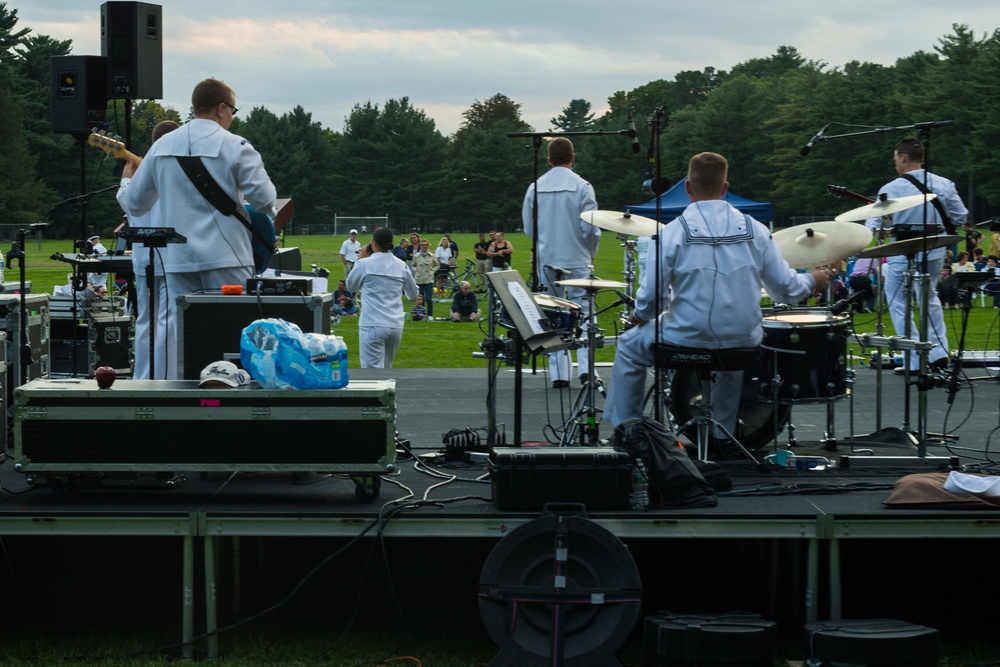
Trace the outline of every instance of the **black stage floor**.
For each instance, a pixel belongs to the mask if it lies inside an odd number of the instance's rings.
[[[907,422],[904,378],[885,372],[879,401],[875,370],[857,365],[851,399],[793,405],[790,418],[795,427],[795,454],[823,456],[840,464],[825,470],[799,470],[739,463],[726,464],[736,487],[711,508],[592,512],[590,518],[630,545],[646,580],[663,586],[662,558],[677,557],[694,566],[705,549],[716,557],[718,543],[743,563],[721,562],[744,595],[708,604],[718,610],[724,603],[757,608],[760,596],[789,609],[795,619],[838,618],[848,611],[899,617],[911,610],[916,622],[934,616],[910,605],[914,577],[924,578],[930,567],[942,577],[960,563],[983,568],[999,554],[1000,522],[993,513],[969,510],[889,509],[883,503],[895,481],[908,473],[939,468],[938,462],[919,459],[914,437],[899,429]],[[345,475],[269,473],[189,475],[184,484],[168,489],[161,479],[140,475],[112,479],[71,498],[28,485],[9,457],[0,467],[0,535],[8,549],[12,539],[59,538],[181,537],[213,550],[216,539],[315,538],[349,539],[362,533],[414,539],[424,554],[411,562],[446,561],[473,581],[491,544],[537,518],[538,512],[498,511],[490,500],[492,492],[485,465],[446,464],[420,471],[412,460],[401,460],[398,474],[385,476],[377,502],[359,503],[353,481]],[[442,435],[452,429],[486,429],[488,382],[485,360],[482,369],[396,369],[389,371],[350,370],[352,379],[396,379],[397,432],[417,456],[442,449]],[[920,392],[911,386],[908,421],[912,431],[920,430],[919,406],[926,400],[926,431],[951,435],[946,445],[932,438],[925,447],[929,457],[959,457],[963,464],[985,464],[983,471],[995,473],[1000,453],[990,453],[1000,402],[1000,383],[989,377],[961,383],[950,404],[947,387]],[[523,442],[544,442],[560,429],[579,388],[552,390],[545,372],[522,371],[521,420]],[[508,444],[515,442],[515,370],[502,366],[496,380],[497,418]],[[771,408],[751,397],[745,414],[765,425]],[[752,437],[765,441],[758,453],[767,455],[771,432],[758,424]],[[651,597],[650,605],[673,604],[663,590]],[[189,434],[164,433],[160,447]],[[185,596],[195,582],[189,568],[184,571]],[[881,426],[883,435],[852,442],[849,436],[873,434]],[[325,433],[331,447],[349,434]],[[754,586],[747,586],[744,566],[754,568]],[[610,426],[600,424],[601,438],[611,437]],[[781,429],[779,444],[787,446],[788,429]],[[988,375],[989,369],[970,369],[969,374]],[[681,543],[696,550],[677,555]],[[699,593],[691,592],[689,604],[698,604]],[[950,538],[947,550],[935,538]],[[252,428],[233,437],[252,437]],[[607,381],[610,368],[598,368]],[[938,610],[937,598],[925,603]]]

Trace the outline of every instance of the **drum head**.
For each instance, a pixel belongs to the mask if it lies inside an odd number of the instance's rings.
[[[805,328],[819,326],[835,325],[848,322],[849,318],[847,314],[834,315],[827,310],[817,309],[805,309],[774,313],[768,313],[763,316],[763,327],[768,328],[786,328],[801,327]]]

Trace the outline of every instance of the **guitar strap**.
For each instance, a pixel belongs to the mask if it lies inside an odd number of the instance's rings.
[[[205,199],[224,215],[236,217],[251,234],[251,236],[261,243],[274,255],[278,252],[277,247],[258,230],[254,226],[248,218],[245,207],[234,202],[210,174],[199,156],[175,156],[182,169]]]
[[[950,217],[945,210],[939,196],[929,202],[933,205],[941,217],[943,225],[947,233],[951,235],[956,235],[956,228]],[[931,194],[932,192],[924,186],[924,184],[909,173],[900,176],[910,182],[924,194]]]

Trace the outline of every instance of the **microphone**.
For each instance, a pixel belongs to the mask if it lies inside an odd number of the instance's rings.
[[[867,295],[863,292],[855,292],[854,294],[833,304],[830,309],[832,315],[837,315],[843,312],[855,302],[860,300]]]
[[[640,153],[641,149],[637,131],[636,129],[633,112],[630,108],[627,108],[630,129],[629,129],[628,133],[632,138],[632,152],[636,154]]]
[[[550,264],[545,264],[544,268],[557,274],[557,278],[559,275],[566,276],[572,275],[572,272]]]
[[[612,290],[617,294],[621,300],[621,303],[627,304],[630,308],[634,308],[635,304],[635,299],[624,293],[618,290]]]
[[[808,155],[811,151],[813,146],[824,139],[825,131],[831,125],[828,123],[821,128],[800,151],[800,155],[804,157]]]

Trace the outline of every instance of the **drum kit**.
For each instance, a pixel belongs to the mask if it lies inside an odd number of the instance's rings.
[[[787,425],[792,440],[791,409],[795,404],[827,404],[828,412],[827,430],[822,442],[829,449],[837,449],[833,434],[833,404],[850,396],[851,374],[847,361],[847,340],[852,335],[850,315],[835,312],[837,308],[802,308],[777,306],[763,315],[764,336],[758,359],[758,373],[746,372],[736,434],[742,445],[752,451],[763,448],[773,440],[776,448],[778,432]],[[560,445],[598,443],[596,392],[602,389],[594,369],[594,352],[604,340],[597,327],[595,301],[598,291],[624,289],[633,295],[635,238],[655,236],[664,225],[652,219],[621,212],[600,210],[583,213],[582,220],[618,236],[625,250],[624,283],[592,277],[556,281],[557,285],[584,289],[587,303],[587,333],[583,340],[578,339],[584,311],[577,303],[543,294],[534,295],[535,301],[570,347],[587,347],[590,353],[586,379],[564,428]],[[902,255],[909,257],[927,249],[951,245],[961,239],[955,236],[929,236],[882,244],[866,250],[874,235],[859,221],[878,216],[886,216],[923,204],[928,199],[922,195],[877,201],[844,213],[833,220],[803,224],[774,233],[773,240],[792,269],[810,269],[839,263],[848,257],[886,257]],[[667,401],[669,425],[691,437],[687,427],[694,421],[702,391],[696,372],[672,371],[662,395],[653,399]],[[917,341],[901,342],[901,337],[882,338],[880,307],[877,337],[865,336],[864,344],[879,349],[915,349],[924,355],[931,345]],[[832,286],[827,287],[826,304],[832,303]]]

